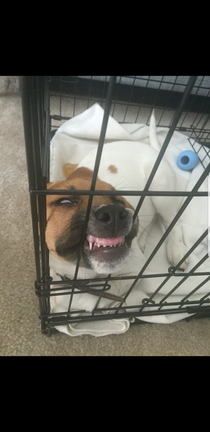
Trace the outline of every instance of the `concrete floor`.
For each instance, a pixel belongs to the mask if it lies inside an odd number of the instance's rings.
[[[210,356],[210,319],[191,320],[190,322],[183,321],[168,325],[158,324],[145,324],[131,327],[125,334],[95,338],[87,335],[73,338],[61,333],[54,334],[50,337],[41,334],[40,328],[38,300],[34,293],[35,270],[29,197],[22,119],[21,100],[19,95],[0,96],[0,165],[1,197],[0,201],[1,213],[1,222],[0,227],[1,237],[0,248],[1,252],[0,303],[0,355],[5,356],[51,356],[174,356]]]

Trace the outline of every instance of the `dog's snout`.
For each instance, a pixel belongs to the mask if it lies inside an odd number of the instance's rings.
[[[117,205],[106,205],[108,206],[103,206],[96,211],[95,216],[99,223],[104,226],[106,227],[113,232],[113,236],[116,236],[117,234],[127,221],[128,216],[129,214],[127,210],[121,206]]]

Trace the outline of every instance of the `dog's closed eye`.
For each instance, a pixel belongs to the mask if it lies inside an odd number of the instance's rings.
[[[72,201],[67,199],[61,199],[59,203],[60,204],[64,205],[65,204],[72,204]]]
[[[77,204],[78,202],[74,200],[72,200],[69,198],[61,198],[57,200],[52,203],[51,205],[58,206],[73,206]]]

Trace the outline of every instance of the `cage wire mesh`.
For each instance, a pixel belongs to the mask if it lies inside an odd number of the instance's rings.
[[[158,280],[158,275],[154,273],[153,277],[157,276],[157,287],[154,293],[138,305],[125,307],[123,304],[130,294],[138,281],[146,278],[145,270],[167,237],[170,231],[194,197],[207,198],[207,192],[199,189],[209,174],[210,166],[210,76],[191,77],[185,76],[125,76],[115,78],[107,76],[59,76],[54,77],[22,77],[21,84],[23,113],[31,205],[37,279],[35,283],[35,292],[39,298],[41,325],[42,332],[49,334],[55,330],[55,326],[84,321],[99,321],[128,317],[132,323],[143,323],[138,318],[160,314],[176,314],[186,312],[194,317],[210,315],[210,284],[208,293],[191,302],[192,295],[198,293],[202,285],[210,282],[210,272],[199,272],[199,267],[209,257],[206,252],[203,257],[189,272],[182,273],[179,266],[170,266],[161,284]],[[119,123],[143,123],[148,125],[151,114],[154,107],[157,127],[169,128],[170,132],[178,131],[187,136],[193,150],[198,156],[203,167],[203,173],[191,191],[181,194],[186,198],[171,224],[142,268],[137,269],[135,274],[131,276],[118,277],[119,280],[129,279],[130,286],[123,298],[116,306],[100,308],[100,301],[103,296],[108,296],[112,281],[118,279],[110,274],[105,278],[99,277],[93,280],[78,280],[77,275],[79,264],[78,259],[74,281],[63,276],[61,281],[53,281],[50,275],[48,250],[45,243],[46,209],[46,195],[50,193],[46,188],[49,177],[50,152],[49,151],[50,141],[56,130],[66,121],[90,108],[97,102],[105,111],[105,115],[110,115]],[[178,302],[167,302],[168,297],[190,276],[195,277],[199,274],[206,278]],[[96,294],[96,303],[92,313],[85,310],[75,311],[71,308],[73,297],[90,292]],[[53,296],[64,295],[70,296],[67,310],[62,313],[51,313],[50,300]],[[150,177],[151,182],[168,146],[171,136],[167,136]],[[170,278],[174,281],[173,288],[158,302],[155,297]],[[97,175],[100,159],[95,167],[96,171],[92,186],[92,191],[86,192],[89,196],[89,211],[87,208],[86,223],[87,224]],[[205,231],[187,253],[183,260],[193,252],[196,248],[208,235],[208,226]],[[144,191],[139,191],[139,204],[134,215],[136,217],[144,197],[149,195],[149,183]],[[98,152],[102,152],[106,128],[100,138]],[[177,276],[181,277],[177,283]]]

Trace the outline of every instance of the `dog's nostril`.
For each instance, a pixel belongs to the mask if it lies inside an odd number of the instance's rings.
[[[127,218],[128,214],[127,210],[123,208],[121,212],[119,214],[119,218],[123,220],[123,219]]]
[[[111,217],[109,213],[105,211],[98,213],[97,211],[96,214],[96,218],[101,221],[108,222],[111,220]]]

